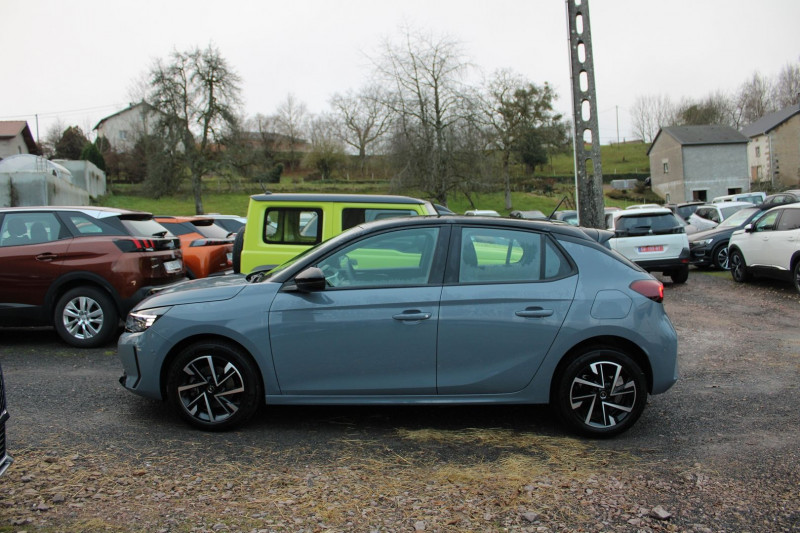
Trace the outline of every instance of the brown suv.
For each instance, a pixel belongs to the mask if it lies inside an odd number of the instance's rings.
[[[165,238],[166,232],[148,213],[97,207],[45,207],[0,208],[0,326],[53,325],[64,340],[77,347],[94,347],[107,343],[118,330],[119,320],[153,288],[186,279],[178,238]]]

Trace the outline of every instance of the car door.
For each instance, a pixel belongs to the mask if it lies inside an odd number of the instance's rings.
[[[52,213],[25,211],[26,212],[6,213],[0,225],[0,255],[3,265],[0,269],[0,312],[6,317],[12,318],[16,315],[38,315],[42,312],[46,293],[51,284],[61,273],[63,255],[68,251],[70,240],[66,231]]]
[[[443,253],[437,253],[446,230],[436,227],[412,227],[383,232],[344,246],[315,264],[325,274],[328,287],[323,291],[307,293],[281,292],[275,298],[269,312],[269,332],[274,364],[282,394],[352,396],[409,394],[432,395],[436,388],[436,342],[443,269]]]
[[[737,243],[744,256],[745,262],[749,267],[766,267],[770,266],[770,248],[772,245],[771,241],[775,232],[776,223],[781,210],[779,209],[773,209],[765,214],[757,220],[753,227],[752,232],[744,234],[741,240]]]
[[[461,228],[453,240],[440,309],[437,369],[437,390],[440,395],[469,394],[498,394],[515,392],[525,387],[532,379],[560,329],[572,302],[578,277],[570,260],[547,235],[532,231],[475,226]]]
[[[775,231],[771,232],[769,244],[764,250],[765,254],[765,262],[770,265],[781,270],[789,271],[791,267],[790,261],[795,252],[800,248],[800,209],[787,208],[780,210],[780,214],[778,218]]]

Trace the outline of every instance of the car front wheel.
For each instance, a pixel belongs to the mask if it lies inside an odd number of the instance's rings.
[[[602,438],[615,436],[629,429],[642,414],[647,398],[646,380],[641,368],[626,354],[613,348],[600,347],[586,352],[574,359],[560,375],[555,384],[552,402],[561,419],[573,430],[582,435]]]
[[[174,410],[190,424],[200,429],[212,431],[229,430],[246,422],[257,410],[263,398],[262,389],[257,367],[250,357],[238,348],[222,342],[205,342],[192,345],[182,351],[172,362],[169,368],[167,382],[167,397]]]
[[[729,261],[728,248],[727,243],[723,243],[723,244],[716,247],[712,253],[713,263],[716,268],[723,270],[730,270]]]
[[[795,287],[798,292],[800,292],[800,261],[798,261],[795,265],[793,271],[793,278]]]
[[[62,339],[71,345],[81,348],[94,348],[109,342],[119,326],[119,315],[111,296],[101,289],[94,287],[85,286],[74,288],[66,292],[57,302],[54,315],[54,325],[57,332]]]
[[[729,258],[731,273],[733,280],[737,282],[746,282],[750,278],[743,255],[739,250],[734,250],[729,253]]]

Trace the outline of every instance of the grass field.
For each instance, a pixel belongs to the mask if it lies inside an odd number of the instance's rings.
[[[157,214],[186,215],[195,214],[194,199],[187,185],[174,194],[157,199],[149,198],[139,186],[112,183],[110,187],[111,193],[101,198],[97,204],[107,206],[146,211]],[[523,192],[512,192],[513,210],[539,210],[548,215],[565,196],[570,199],[560,209],[574,208],[573,160],[570,155],[561,155],[554,158],[552,162],[536,172],[537,178],[559,177],[552,193],[546,195]],[[250,182],[230,183],[211,178],[204,183],[203,206],[204,213],[221,213],[245,216],[250,195],[263,192],[261,185]],[[288,175],[278,184],[269,184],[269,189],[274,192],[304,192],[370,194],[390,194],[390,184],[385,181],[323,181],[303,182],[300,176]],[[610,181],[615,175],[646,174],[650,171],[646,152],[648,144],[638,143],[605,146],[601,147],[604,181]],[[448,207],[459,214],[471,208],[493,209],[506,216],[509,211],[505,209],[503,191],[471,195],[474,207],[464,195],[451,195],[448,199]],[[652,198],[638,197],[633,196],[621,200],[605,197],[606,206],[624,207],[629,204],[651,202]],[[402,191],[404,195],[427,198],[422,191]]]

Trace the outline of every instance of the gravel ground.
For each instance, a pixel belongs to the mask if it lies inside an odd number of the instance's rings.
[[[262,531],[703,531],[800,531],[800,329],[800,298],[790,285],[765,282],[737,286],[727,274],[693,271],[687,284],[674,287],[666,278],[666,307],[680,336],[681,380],[666,394],[652,397],[640,421],[626,434],[609,441],[582,440],[566,434],[545,407],[329,408],[270,407],[242,430],[221,434],[197,432],[180,423],[162,404],[131,395],[116,382],[121,370],[113,347],[82,351],[65,347],[49,329],[1,329],[0,353],[11,414],[8,430],[9,448],[16,461],[0,481],[0,531],[145,531],[149,532]]]

